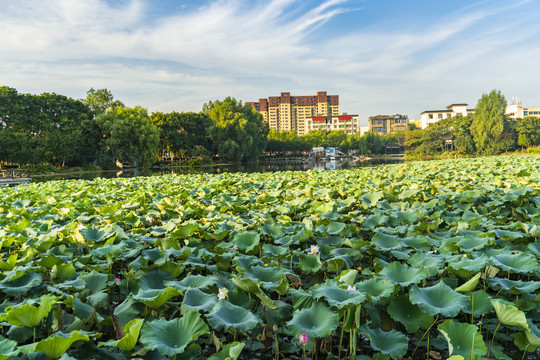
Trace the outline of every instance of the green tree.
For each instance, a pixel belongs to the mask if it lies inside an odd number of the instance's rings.
[[[96,89],[92,88],[87,91],[87,97],[83,100],[90,108],[93,113],[96,117],[106,112],[107,109],[112,109],[118,107],[122,107],[126,106],[119,100],[114,100],[114,97],[110,91],[104,88],[95,90]]]
[[[203,106],[203,113],[208,115],[213,122],[208,131],[210,138],[213,142],[217,154],[230,161],[255,160],[261,155],[265,148],[268,140],[269,127],[263,121],[262,115],[250,106],[243,106],[242,102],[230,97],[228,97],[222,101],[209,102]]]
[[[97,117],[96,121],[101,130],[103,137],[101,147],[103,152],[102,157],[107,158],[107,155],[123,163],[131,163],[141,167],[148,167],[154,163],[157,159],[157,149],[159,142],[159,131],[156,126],[150,123],[150,119],[145,108],[139,107],[129,108],[119,106],[109,110]]]
[[[540,145],[540,118],[529,116],[522,119],[518,119],[516,123],[516,130],[518,137],[518,143],[522,148],[530,146]]]
[[[206,114],[189,112],[190,113],[181,113],[174,112],[170,113],[153,113],[150,118],[151,123],[158,127],[160,134],[160,145],[159,143],[160,154],[168,153],[171,158],[187,156],[206,156],[210,154],[211,150],[211,142],[209,138],[208,131],[213,122]]]
[[[476,107],[471,127],[471,131],[478,153],[491,154],[501,150],[497,144],[502,139],[505,132],[505,126],[506,120],[505,111],[507,104],[506,99],[499,90],[493,90],[488,94],[483,94],[479,100]]]

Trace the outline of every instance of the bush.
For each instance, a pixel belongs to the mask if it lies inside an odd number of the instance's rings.
[[[527,148],[527,153],[530,154],[540,154],[540,146],[531,146]]]
[[[102,171],[102,169],[99,165],[91,163],[90,164],[86,164],[82,166],[82,170],[86,172],[97,172]]]
[[[28,165],[28,168],[31,174],[43,174],[54,173],[58,171],[58,169],[56,166],[46,163],[42,164],[32,165]]]

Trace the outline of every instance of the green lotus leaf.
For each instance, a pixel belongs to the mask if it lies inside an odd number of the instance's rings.
[[[65,302],[69,307],[73,308],[73,314],[77,317],[82,320],[89,320],[91,316],[96,312],[95,308],[87,304],[82,302],[77,298],[72,295],[70,295]]]
[[[285,256],[285,255],[289,254],[289,249],[283,246],[279,246],[270,244],[264,244],[262,248],[263,253],[268,254],[272,257]]]
[[[455,289],[455,291],[462,293],[470,292],[474,290],[476,287],[479,280],[481,276],[480,272],[473,277],[469,280],[460,286]]]
[[[439,281],[436,285],[430,287],[420,288],[416,285],[412,287],[409,293],[409,298],[412,304],[418,305],[423,312],[434,316],[438,314],[448,317],[455,317],[463,308],[467,306],[468,301],[468,297],[453,290],[447,285],[443,281]]]
[[[9,278],[6,278],[0,282],[0,291],[13,296],[17,296],[25,294],[33,288],[39,286],[42,282],[42,275],[34,272],[30,272],[19,277],[14,280],[6,280]]]
[[[484,269],[488,260],[488,256],[482,255],[477,258],[471,258],[464,256],[460,260],[456,262],[452,262],[449,264],[449,268],[454,270],[454,272],[463,277],[470,277]]]
[[[373,277],[367,280],[360,282],[356,285],[357,289],[358,290],[364,293],[374,302],[376,302],[383,298],[390,296],[395,290],[395,286],[392,282],[388,282],[379,278]]]
[[[89,336],[96,336],[96,334],[78,331],[74,331],[69,333],[57,332],[47,338],[36,343],[31,344],[19,347],[20,350],[25,353],[42,352],[51,359],[59,359],[70,347],[73,343],[80,340],[83,341],[88,341],[90,340]]]
[[[108,276],[109,275],[100,273],[94,270],[88,274],[80,277],[86,283],[86,287],[95,293],[99,292],[105,288],[108,280]]]
[[[444,336],[448,343],[449,351],[449,355],[461,355],[465,359],[480,358],[487,353],[487,348],[483,340],[482,335],[478,330],[478,326],[469,324],[456,322],[450,319],[437,326],[439,331]]]
[[[511,326],[517,326],[521,327],[527,331],[531,331],[524,312],[518,309],[513,305],[506,305],[498,301],[491,300],[491,304],[492,304],[495,310],[500,323]]]
[[[242,251],[249,252],[259,245],[260,241],[260,236],[257,232],[253,231],[248,231],[236,234],[231,242],[234,244]]]
[[[124,330],[123,328],[124,336],[119,340],[109,340],[106,342],[100,342],[97,346],[114,346],[119,348],[125,351],[131,351],[135,346],[138,340],[140,331],[144,323],[144,319],[133,319],[125,325]]]
[[[19,354],[19,351],[15,350],[17,343],[17,342],[12,340],[6,339],[1,336],[0,337],[0,360],[5,360],[9,358],[18,354]]]
[[[497,290],[500,288],[504,290],[508,291],[513,294],[534,294],[540,287],[540,281],[525,281],[513,280],[501,278],[489,278],[488,282],[490,286]]]
[[[145,290],[163,289],[167,286],[163,285],[168,282],[174,279],[167,273],[158,269],[154,269],[141,276],[139,284],[140,289]]]
[[[359,199],[361,203],[366,209],[375,206],[382,197],[383,199],[384,195],[380,192],[368,192],[361,196]]]
[[[402,295],[392,299],[387,308],[387,312],[395,321],[399,321],[406,326],[408,332],[415,333],[420,328],[427,330],[434,320],[433,316],[426,314],[416,305],[411,304],[407,295]]]
[[[506,253],[500,254],[492,258],[494,265],[499,267],[505,271],[511,271],[511,272],[524,274],[531,273],[536,273],[538,268],[538,262],[535,256],[531,254],[521,252],[516,254]]]
[[[233,343],[225,345],[222,350],[208,358],[207,360],[236,360],[239,356],[243,349],[245,345],[244,343],[234,342]]]
[[[252,266],[246,273],[246,275],[253,279],[258,281],[262,286],[264,288],[271,291],[275,290],[279,286],[281,282],[282,277],[285,276],[285,271],[280,267],[272,267]]]
[[[120,304],[114,309],[114,314],[117,318],[119,322],[122,326],[126,326],[128,322],[141,316],[146,309],[145,305],[134,300],[130,297],[128,297]]]
[[[416,268],[421,268],[425,272],[427,276],[433,276],[442,272],[445,261],[442,257],[422,252],[415,252],[407,261],[410,265]]]
[[[275,238],[281,238],[286,235],[285,234],[282,227],[277,225],[264,225],[259,228],[259,231],[263,234],[268,235],[272,235],[274,239]]]
[[[528,343],[530,346],[534,346],[536,348],[540,347],[540,328],[537,327],[532,321],[528,321],[529,327],[530,327],[530,331],[525,331],[524,334],[526,338]]]
[[[61,264],[56,264],[52,267],[50,275],[51,279],[51,280],[55,281],[59,279],[64,279],[69,277],[75,274],[76,270],[74,266],[72,264],[68,263],[63,263]]]
[[[487,237],[481,237],[469,235],[464,235],[464,236],[459,239],[461,240],[457,241],[457,243],[460,247],[462,251],[469,251],[478,250],[484,248],[491,238]]]
[[[408,344],[407,337],[401,332],[394,330],[387,332],[379,328],[375,329],[371,329],[363,325],[358,331],[370,339],[370,345],[375,351],[379,351],[384,354],[389,355],[393,359],[401,358],[405,355],[408,349]]]
[[[415,284],[419,282],[425,278],[424,273],[420,269],[414,268],[396,261],[391,263],[384,267],[380,274],[389,280],[404,287],[405,287],[411,284]]]
[[[468,293],[469,301],[466,308],[462,310],[466,313],[470,314],[474,311],[473,317],[477,317],[485,314],[489,314],[493,311],[493,307],[490,302],[491,298],[487,293],[482,290],[477,291]]]
[[[202,276],[204,275],[194,275],[190,274],[180,281],[165,281],[165,286],[171,286],[180,290],[184,291],[190,288],[206,289],[216,284],[218,280],[218,277],[214,275]]]
[[[184,352],[186,346],[197,338],[201,336],[209,333],[209,328],[196,312],[186,312],[183,316],[169,321],[164,319],[156,320],[145,323],[141,332],[140,341],[147,349],[152,350],[157,349],[159,353],[170,357]]]
[[[15,266],[17,261],[18,255],[19,254],[14,253],[9,256],[5,261],[0,261],[0,270],[3,271],[12,271]],[[3,253],[0,257],[1,260],[3,257]],[[52,267],[52,265],[48,267]]]
[[[371,241],[376,247],[376,248],[380,250],[387,251],[395,249],[399,249],[403,247],[403,243],[401,242],[399,237],[395,235],[391,235],[379,232],[377,232],[373,237]]]
[[[153,309],[158,309],[170,299],[181,294],[181,291],[172,287],[168,287],[164,289],[152,289],[144,290],[140,289],[138,293],[132,296],[134,300],[139,301],[143,303],[147,306]]]
[[[330,306],[338,307],[338,309],[347,308],[357,305],[360,305],[366,298],[364,294],[358,291],[354,290],[348,290],[340,288],[336,286],[328,285],[325,284],[313,291],[314,296],[318,299],[323,298],[327,301]]]
[[[356,280],[356,278],[358,274],[358,270],[352,269],[347,269],[342,272],[337,279],[339,283],[348,286],[353,286]]]
[[[362,225],[365,229],[372,230],[376,228],[378,226],[385,224],[388,220],[388,216],[382,214],[376,213],[368,216],[363,220]]]
[[[85,237],[86,242],[102,242],[110,238],[115,235],[116,235],[114,231],[109,230],[105,230],[102,228],[84,228],[80,230],[80,233],[84,234],[84,239]]]
[[[208,294],[202,291],[197,288],[190,288],[185,292],[183,302],[181,307],[183,312],[188,311],[201,311],[208,312],[214,307],[218,300],[215,295]]]
[[[209,323],[213,328],[218,330],[222,329],[227,330],[231,328],[244,332],[251,330],[259,323],[261,323],[261,320],[249,311],[242,307],[234,305],[225,300],[220,300],[215,306],[211,312],[206,317]]]
[[[336,221],[332,222],[327,226],[326,231],[329,235],[339,235],[345,228],[346,224],[341,222],[337,222]]]
[[[188,224],[181,225],[176,228],[171,234],[172,237],[177,238],[187,238],[191,236],[197,231],[199,230],[199,225],[196,223],[186,223]]]
[[[339,320],[339,315],[335,312],[331,310],[323,304],[315,301],[310,308],[306,308],[294,313],[292,320],[288,321],[287,325],[295,336],[297,336],[302,333],[306,333],[311,338],[323,337],[322,338],[329,336],[337,327]]]
[[[309,254],[302,256],[300,258],[299,264],[302,271],[307,274],[311,273],[315,273],[321,269],[322,268],[322,264],[319,257],[315,255]]]
[[[34,306],[37,302],[33,300],[27,300],[22,305],[10,306],[5,309],[5,314],[1,314],[0,317],[1,321],[6,321],[15,326],[22,326],[35,327],[48,315],[52,307],[58,300],[55,296],[49,295],[45,295],[40,298],[38,307]]]

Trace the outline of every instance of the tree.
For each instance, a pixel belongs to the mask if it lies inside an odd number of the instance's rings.
[[[104,113],[107,109],[111,108],[112,109],[118,107],[118,106],[122,107],[126,106],[122,102],[118,100],[114,100],[114,97],[110,91],[104,88],[96,90],[92,87],[87,93],[87,97],[83,100],[90,108],[93,113],[96,117]]]
[[[263,119],[261,114],[250,106],[243,106],[242,102],[230,97],[228,97],[222,101],[209,102],[203,106],[203,113],[208,115],[213,122],[208,131],[211,140],[213,141],[216,153],[228,160],[232,161],[253,160],[257,159],[265,149],[268,139],[269,128],[267,124],[263,123]]]
[[[516,130],[518,137],[518,143],[522,148],[525,147],[537,145],[540,145],[540,118],[529,116],[522,119],[518,119],[516,123]]]
[[[471,127],[471,132],[477,149],[479,153],[490,154],[501,151],[496,144],[502,140],[505,129],[506,118],[505,111],[507,104],[505,97],[501,94],[500,90],[493,90],[488,94],[483,94],[479,100],[476,107],[473,120]]]
[[[207,156],[211,150],[211,142],[209,138],[208,131],[213,122],[206,114],[189,112],[190,113],[181,113],[174,112],[170,113],[153,113],[150,118],[151,123],[158,127],[160,134],[160,145],[159,143],[160,154],[169,153],[170,158],[183,157],[179,155],[198,156]]]
[[[154,163],[157,159],[157,149],[159,142],[159,131],[155,125],[151,124],[146,108],[138,107],[131,108],[119,106],[113,109],[109,109],[104,113],[97,117],[96,121],[104,137],[101,144],[102,150],[106,159],[108,154],[114,159],[124,163],[131,163],[140,167],[148,167]]]

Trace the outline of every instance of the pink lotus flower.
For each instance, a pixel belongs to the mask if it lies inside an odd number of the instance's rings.
[[[304,346],[306,346],[308,344],[309,340],[309,338],[307,334],[305,333],[303,333],[299,335],[299,342]]]
[[[117,277],[114,279],[114,282],[118,283],[121,282],[121,279]]]
[[[354,291],[356,291],[356,286],[355,285],[353,286],[349,285],[347,290]]]
[[[316,255],[319,253],[319,246],[315,245],[311,245],[310,252],[311,254]]]

